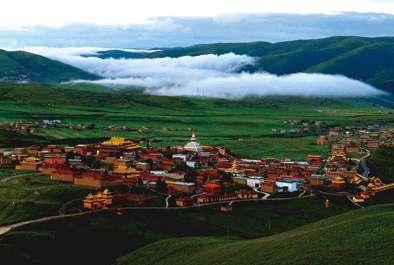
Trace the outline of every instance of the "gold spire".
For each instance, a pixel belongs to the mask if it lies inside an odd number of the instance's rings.
[[[238,167],[236,160],[235,158],[232,168],[235,169],[239,168]]]
[[[195,133],[193,133],[191,138],[190,141],[196,141],[197,140],[195,136]]]

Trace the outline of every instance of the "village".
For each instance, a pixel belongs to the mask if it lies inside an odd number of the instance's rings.
[[[312,154],[308,155],[301,161],[293,161],[289,158],[278,159],[270,158],[263,158],[259,160],[236,158],[230,155],[226,147],[201,146],[194,132],[185,146],[162,146],[158,147],[144,146],[121,137],[115,137],[97,144],[68,146],[60,147],[52,144],[45,147],[31,146],[27,148],[0,149],[0,165],[14,164],[16,170],[36,171],[44,175],[49,175],[52,181],[68,183],[72,185],[97,189],[97,194],[87,194],[79,204],[83,211],[105,208],[148,205],[152,197],[146,192],[133,193],[139,188],[162,195],[163,207],[196,207],[207,204],[218,204],[223,211],[231,210],[231,203],[236,200],[254,200],[282,198],[298,198],[318,193],[346,195],[350,201],[359,205],[372,199],[376,193],[393,188],[394,184],[384,183],[379,179],[368,175],[368,170],[363,162],[370,154],[370,149],[394,145],[392,141],[394,129],[382,127],[376,124],[357,130],[357,126],[347,126],[343,128],[333,128],[328,134],[317,137],[316,145],[330,145],[331,151],[328,157]],[[168,203],[171,196],[174,204]]]

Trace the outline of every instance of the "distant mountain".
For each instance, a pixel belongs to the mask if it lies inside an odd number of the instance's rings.
[[[22,51],[8,52],[4,50],[0,50],[0,80],[4,82],[21,82],[25,81],[43,83],[57,83],[80,79],[89,80],[96,80],[101,78],[99,77],[72,66],[38,55]]]
[[[238,55],[248,55],[253,57],[257,57],[256,65],[244,65],[237,70],[237,72],[249,72],[264,71],[275,74],[281,75],[304,72],[309,73],[339,74],[368,83],[386,91],[394,92],[394,87],[392,75],[385,71],[394,68],[394,37],[388,37],[371,38],[361,37],[351,37],[341,36],[320,39],[291,41],[275,43],[262,42],[240,43],[223,43],[193,46],[180,49],[155,52],[143,55],[142,58],[159,58],[168,57],[177,58],[183,56],[197,56],[207,54],[215,54],[219,55],[231,52]]]
[[[122,59],[120,58],[131,59],[139,58],[143,55],[147,53],[148,52],[138,52],[140,53],[134,52],[128,52],[120,50],[109,50],[105,51],[100,51],[96,53],[98,54],[80,55],[83,57],[95,57],[103,59],[113,58],[116,59]]]

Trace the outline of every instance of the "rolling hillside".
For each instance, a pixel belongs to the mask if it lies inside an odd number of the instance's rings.
[[[231,52],[240,55],[245,54],[254,57],[258,57],[255,65],[246,65],[237,70],[238,73],[244,71],[249,72],[264,71],[279,75],[289,74],[302,72],[311,73],[338,74],[366,82],[370,78],[375,77],[368,83],[386,91],[394,92],[394,87],[390,78],[384,71],[394,67],[394,38],[390,37],[369,38],[363,37],[347,37],[333,37],[321,39],[292,41],[276,43],[261,42],[243,43],[222,43],[196,46],[173,50],[161,51],[143,55],[142,58],[154,58],[171,57],[175,58],[183,56],[197,56],[205,54],[215,54],[219,55]]]
[[[141,56],[145,54],[145,53],[128,52],[120,50],[108,50],[106,51],[100,51],[96,53],[98,54],[81,55],[84,57],[95,57],[103,59],[113,58],[116,59],[122,59],[120,58],[131,59],[140,58]]]
[[[271,264],[393,264],[394,260],[392,253],[394,248],[392,243],[394,239],[393,229],[394,214],[392,205],[380,205],[346,213],[313,223],[290,231],[259,239],[245,240],[229,237],[201,237],[170,239],[159,241],[135,251],[117,260],[117,265],[138,264]]]
[[[22,51],[8,52],[0,49],[0,78],[4,82],[19,82],[23,81],[43,83],[56,83],[80,79],[91,80],[95,80],[100,79],[100,77],[86,72],[75,67],[34,54]]]

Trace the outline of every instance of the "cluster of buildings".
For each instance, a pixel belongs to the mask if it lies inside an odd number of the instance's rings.
[[[123,185],[133,186],[146,185],[154,189],[161,180],[166,183],[168,194],[200,194],[193,199],[186,197],[177,199],[177,206],[188,206],[194,203],[204,203],[226,201],[238,199],[251,199],[258,198],[263,193],[293,192],[302,190],[313,191],[315,186],[327,185],[337,189],[343,189],[347,185],[359,185],[361,180],[356,171],[349,170],[351,161],[345,156],[350,153],[360,152],[360,145],[369,143],[361,138],[347,138],[339,140],[329,135],[318,137],[317,144],[323,145],[330,144],[332,149],[332,156],[324,161],[320,155],[307,155],[303,161],[293,161],[288,158],[282,159],[264,158],[260,160],[236,159],[228,154],[226,147],[213,147],[200,145],[194,133],[189,141],[183,146],[163,147],[157,148],[143,147],[122,137],[114,137],[99,144],[70,146],[62,147],[51,145],[41,148],[34,146],[27,148],[17,148],[8,156],[10,150],[4,149],[0,151],[0,161],[8,163],[13,160],[19,162],[15,169],[39,171],[43,174],[50,175],[53,181],[59,181],[68,182],[78,186],[101,188]],[[93,209],[109,205],[111,201],[120,202],[125,200],[126,195],[118,195],[102,194],[97,196],[89,195],[85,200],[87,208]],[[231,194],[223,194],[226,188],[238,185],[247,185],[248,189],[243,188]],[[91,168],[86,163],[86,158],[92,158],[98,166]],[[132,196],[127,195],[129,201],[133,200]],[[147,126],[146,130],[155,129]],[[140,196],[138,200],[147,199]]]

